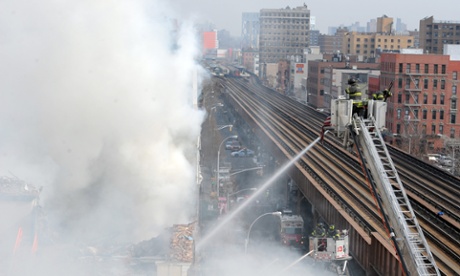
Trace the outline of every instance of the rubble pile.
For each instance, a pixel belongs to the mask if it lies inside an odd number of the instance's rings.
[[[183,262],[193,262],[194,256],[194,240],[193,235],[195,228],[195,223],[191,223],[186,225],[180,224],[182,225],[174,225],[172,231],[170,242],[170,258],[172,261]]]
[[[171,233],[166,233],[160,234],[160,235],[149,240],[142,241],[132,246],[129,250],[132,257],[136,258],[150,256],[161,256],[166,257],[169,247],[168,241]]]
[[[0,194],[19,195],[38,195],[40,191],[40,190],[24,181],[17,178],[14,178],[6,176],[0,176]]]

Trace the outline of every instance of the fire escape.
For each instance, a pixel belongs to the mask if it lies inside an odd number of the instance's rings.
[[[403,80],[405,81],[404,92],[404,97],[403,101],[404,105],[404,122],[403,137],[408,140],[408,151],[410,155],[413,146],[412,143],[412,138],[416,137],[420,138],[421,134],[419,133],[420,117],[420,107],[421,109],[420,97],[422,89],[420,87],[420,80],[422,75],[418,66],[415,70],[411,70],[411,64],[407,64],[406,70],[402,75]]]

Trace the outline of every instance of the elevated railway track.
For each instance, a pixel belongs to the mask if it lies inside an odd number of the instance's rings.
[[[369,187],[360,162],[356,155],[343,149],[338,141],[328,136],[322,145],[314,147],[296,163],[296,168],[288,173],[294,178],[304,196],[326,220],[335,222],[340,228],[351,227],[351,251],[360,265],[368,271],[383,275],[402,275],[401,269]],[[460,220],[459,216],[460,206],[460,180],[452,175],[404,153],[396,148],[388,147],[417,217],[427,239],[442,275],[457,275],[460,270]],[[226,99],[255,130],[259,138],[272,146],[277,157],[291,158],[317,138],[322,125],[326,116],[307,106],[254,83],[235,79],[219,79],[224,89]],[[441,217],[436,216],[437,210],[443,210],[445,215]]]

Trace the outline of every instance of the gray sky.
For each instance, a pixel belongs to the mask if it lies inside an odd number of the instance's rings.
[[[189,1],[181,0],[169,0],[172,6],[179,14],[183,19],[197,18],[201,21],[208,21],[214,23],[217,29],[225,29],[231,32],[231,36],[240,36],[241,32],[241,16],[243,12],[258,12],[264,8],[285,8],[286,6],[295,7],[300,6],[306,3],[312,15],[316,17],[317,28],[323,33],[327,33],[328,26],[350,25],[355,22],[360,22],[362,26],[366,26],[366,22],[370,20],[381,16],[384,14],[395,19],[400,17],[410,30],[415,29],[419,29],[419,21],[425,17],[432,16],[437,20],[460,21],[460,15],[457,8],[459,3],[455,0],[428,1],[410,0],[388,0],[383,2],[358,0],[352,1],[320,1],[268,0],[260,1],[234,0],[230,1],[200,0]]]

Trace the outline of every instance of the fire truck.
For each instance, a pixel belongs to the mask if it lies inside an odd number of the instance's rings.
[[[333,99],[331,105],[331,117],[324,123],[322,137],[327,129],[343,141],[343,146],[351,151],[355,149],[363,165],[363,169],[369,182],[376,204],[381,211],[386,229],[396,251],[405,275],[440,275],[432,254],[411,205],[402,183],[399,177],[387,148],[381,132],[384,130],[387,105],[386,100],[367,100],[366,111],[361,114],[353,111],[353,101],[338,97],[338,99]],[[329,238],[327,238],[327,254],[319,250],[319,247],[313,247],[313,254],[317,260],[322,256],[338,253],[338,240],[329,245]],[[391,82],[387,91],[391,90],[392,82]]]
[[[281,217],[280,231],[282,244],[288,246],[300,249],[303,244],[303,233],[304,221],[300,215],[293,215],[292,210],[283,210]]]
[[[352,259],[349,253],[349,238],[347,230],[341,230],[340,234],[336,234],[333,236],[327,236],[327,233],[323,236],[310,236],[309,243],[309,252],[312,252],[311,257],[317,262],[323,262],[330,271],[337,273],[337,275],[348,275],[347,262]]]

